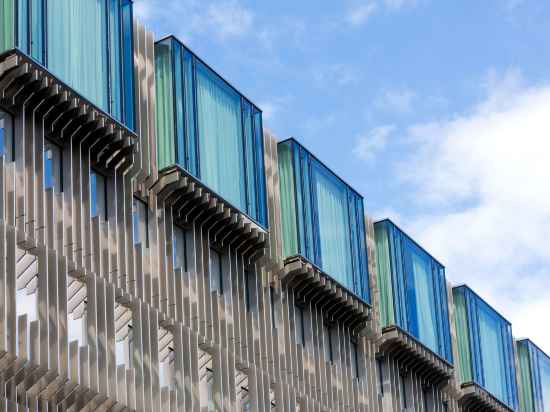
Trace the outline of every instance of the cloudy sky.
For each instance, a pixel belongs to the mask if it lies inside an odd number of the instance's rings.
[[[264,2],[240,0],[136,0],[136,12],[157,35],[175,34],[263,109],[266,126],[282,138],[294,135],[365,196],[368,212],[376,218],[391,217],[445,264],[451,282],[469,284],[512,322],[516,337],[529,337],[550,354],[550,46],[550,3],[546,0],[388,0],[290,1]]]

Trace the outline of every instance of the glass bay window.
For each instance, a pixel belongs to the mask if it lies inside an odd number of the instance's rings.
[[[126,125],[130,129],[134,129],[134,74],[133,51],[133,0],[0,0],[0,52],[16,48],[38,62],[65,83],[115,119]]]
[[[517,349],[519,364],[519,392],[520,410],[526,412],[550,412],[550,357],[528,339],[517,341]]]
[[[414,241],[389,220],[374,223],[377,261],[378,269],[378,285],[380,293],[380,310],[382,327],[395,325],[410,334],[431,350],[452,364],[452,353],[445,268]]]
[[[484,389],[513,410],[517,410],[518,397],[516,379],[516,371],[511,324],[499,314],[474,292],[466,286],[453,287],[454,311],[459,359],[457,360],[461,383],[475,383]]]
[[[177,165],[198,179],[232,205],[239,209],[263,227],[267,227],[264,153],[261,111],[175,38],[170,37],[155,43],[157,110],[158,165],[160,170]]]
[[[286,258],[298,255],[304,257],[365,302],[369,302],[368,273],[363,198],[325,166],[294,139],[289,139],[278,144],[280,186],[283,239],[283,253]]]

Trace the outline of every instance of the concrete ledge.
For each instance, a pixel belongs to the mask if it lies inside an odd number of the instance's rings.
[[[319,268],[300,255],[285,259],[284,267],[280,276],[282,283],[295,292],[297,301],[312,302],[322,309],[331,321],[349,324],[354,334],[360,334],[365,327],[370,315],[370,306],[365,302],[334,280]]]
[[[101,169],[111,169],[123,163],[132,165],[137,136],[123,125],[72,89],[52,74],[45,68],[18,50],[11,50],[0,55],[0,105],[16,114],[24,107],[44,119],[46,137],[59,142],[75,139],[90,149],[92,165]]]
[[[266,244],[267,232],[237,208],[228,203],[212,190],[179,166],[173,166],[159,171],[159,178],[153,185],[151,189],[166,206],[172,207],[175,217],[184,223],[200,223],[204,229],[209,230],[212,241],[222,246],[231,244],[241,252],[245,257],[255,260],[264,255]]]
[[[402,368],[413,371],[417,374],[421,376],[433,385],[440,386],[445,386],[453,374],[453,366],[400,328],[396,326],[390,326],[383,329],[380,344],[380,350],[383,355],[388,355],[399,361]]]
[[[459,404],[466,410],[481,410],[489,412],[513,412],[513,408],[510,408],[477,384],[473,382],[469,382],[461,385],[461,389],[462,395],[459,399]]]

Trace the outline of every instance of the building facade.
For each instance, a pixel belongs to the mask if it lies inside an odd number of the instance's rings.
[[[364,198],[295,139],[279,140],[263,127],[261,110],[175,37],[157,40],[133,17],[131,0],[0,0],[0,409],[8,411],[308,411],[454,411],[547,412],[550,408],[549,358],[530,341],[513,341],[510,324],[467,287],[452,287],[446,279],[444,266],[388,219],[374,223],[365,213]]]

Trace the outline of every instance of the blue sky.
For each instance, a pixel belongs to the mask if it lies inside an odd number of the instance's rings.
[[[550,245],[546,235],[550,232],[550,30],[550,3],[546,0],[399,0],[254,2],[242,0],[136,0],[136,14],[159,36],[173,33],[264,110],[264,124],[280,138],[294,136],[365,196],[368,213],[376,218],[391,217],[445,264],[449,279],[455,283],[468,283],[513,322],[515,336],[531,338],[550,354]]]

